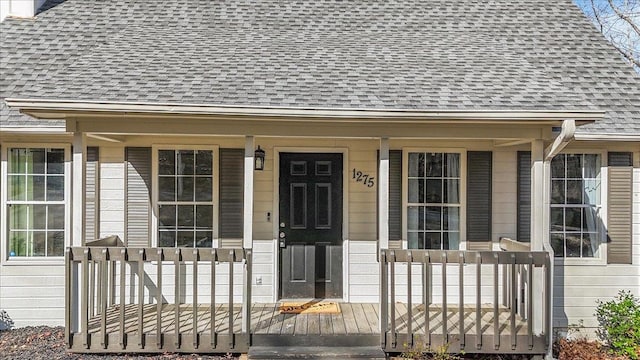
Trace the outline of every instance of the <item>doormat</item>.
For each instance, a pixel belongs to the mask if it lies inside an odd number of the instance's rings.
[[[312,302],[282,302],[278,308],[281,314],[339,314],[341,311],[338,303],[334,302]]]

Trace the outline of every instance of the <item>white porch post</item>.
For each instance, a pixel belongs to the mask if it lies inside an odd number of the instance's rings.
[[[255,155],[254,144],[254,136],[245,136],[245,143],[244,168],[244,201],[243,240],[243,248],[247,249],[251,249],[253,244],[252,230],[253,218],[254,176],[254,159]]]
[[[73,136],[72,177],[72,231],[71,246],[82,246],[85,238],[85,201],[86,175],[86,133],[75,131]]]
[[[389,227],[388,223],[389,215],[389,138],[381,138],[380,141],[379,155],[378,192],[378,244],[379,249],[389,249]],[[380,314],[379,329],[381,333],[385,333],[385,322],[387,321],[386,310],[382,305],[387,302],[383,300],[383,296],[387,296],[387,292],[384,286],[387,286],[383,276],[383,271],[386,271],[386,267],[382,263],[382,259],[379,259],[380,263],[379,290],[380,297],[378,313]]]
[[[251,250],[253,246],[253,210],[254,188],[254,160],[255,155],[254,144],[254,136],[245,136],[245,143],[244,166],[244,193],[243,236],[243,248]],[[244,273],[244,285],[242,309],[243,316],[242,319],[242,332],[247,333],[251,326],[250,320],[251,312],[252,269],[251,261],[252,257],[251,251],[247,251],[247,261]]]
[[[531,243],[531,251],[550,251],[549,243],[550,219],[550,159],[545,157],[544,141],[540,139],[532,141],[531,152]],[[552,306],[549,310],[549,319],[544,319],[545,311],[545,298],[553,293],[545,293],[544,282],[544,275],[541,269],[535,269],[533,276],[533,318],[533,333],[540,334],[548,330],[544,328],[544,322],[551,322],[553,317]],[[551,279],[553,283],[553,255],[551,252],[551,268],[547,270],[552,274]],[[547,284],[549,291],[553,290],[553,284]],[[551,338],[552,334],[545,334]]]

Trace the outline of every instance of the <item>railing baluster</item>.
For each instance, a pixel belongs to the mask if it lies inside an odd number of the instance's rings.
[[[127,248],[121,248],[120,251],[121,258],[120,263],[120,286],[119,293],[120,297],[119,320],[120,339],[119,344],[122,350],[124,350],[126,346],[125,323],[125,283],[127,252]]]
[[[175,348],[178,349],[180,348],[180,321],[181,285],[181,276],[180,272],[181,264],[181,252],[180,248],[176,248],[175,253],[174,264],[175,268],[174,289],[175,296],[174,305],[175,305],[174,312],[174,336],[175,334],[174,342]]]
[[[95,288],[95,301],[92,295],[92,300],[93,316],[98,315],[102,308],[102,303],[101,305],[103,288],[102,285],[103,279],[101,275],[102,263],[98,260],[99,261],[93,260],[93,277],[95,280],[94,285],[98,285]]]
[[[409,249],[407,252],[407,315],[407,339],[408,345],[411,349],[413,346],[413,323],[412,300],[412,253]]]
[[[215,248],[211,250],[211,270],[210,277],[211,275],[210,296],[210,315],[211,319],[210,321],[211,347],[215,349],[217,344],[217,337],[215,325],[216,319],[216,301],[215,297],[216,277],[216,258],[217,252]]]
[[[109,306],[112,307],[116,302],[116,292],[115,294],[116,285],[115,287],[116,281],[115,283],[116,275],[116,262],[117,261],[113,260],[109,262],[109,271],[108,278],[110,283],[109,292]]]
[[[388,299],[389,293],[388,282],[387,275],[388,277],[387,267],[388,265],[386,257],[386,250],[383,249],[379,251],[380,273],[380,282],[381,286],[380,297],[380,315],[379,322],[380,320],[381,338],[381,345],[382,349],[386,348],[387,337],[389,320],[388,317]]]
[[[96,276],[95,266],[95,262],[90,259],[88,270],[89,281],[88,296],[89,302],[88,309],[89,319],[95,315],[95,301],[96,283],[95,274]]]
[[[156,311],[156,344],[158,349],[163,349],[162,336],[162,311],[163,305],[162,286],[162,279],[163,273],[162,269],[163,263],[163,249],[158,247],[157,252],[157,261],[156,266],[157,270],[156,293],[157,310]]]
[[[464,299],[464,253],[460,251],[459,256],[459,324],[460,344],[460,348],[464,350],[465,344],[465,335],[464,322],[465,318]]]
[[[108,283],[107,279],[108,273],[109,251],[108,248],[104,248],[102,251],[103,258],[99,261],[99,266],[100,272],[99,274],[101,281],[98,282],[101,284],[100,300],[101,310],[101,344],[103,349],[107,349],[108,339],[108,335],[106,330],[107,316],[107,311]]]
[[[480,253],[476,252],[476,349],[481,349],[482,345],[482,323],[481,325],[482,317],[481,300],[482,292],[481,288],[482,288],[481,272],[482,266],[482,258]]]
[[[252,284],[252,249],[245,249],[245,272],[244,295],[244,317],[243,331],[247,334],[251,334],[251,312],[252,302],[251,298]]]
[[[82,267],[82,287],[81,294],[82,298],[81,309],[81,325],[83,341],[83,345],[85,349],[89,348],[88,318],[89,312],[88,314],[89,308],[88,300],[89,292],[89,271],[90,249],[86,247],[83,252]]]
[[[65,342],[67,349],[71,349],[73,343],[71,335],[72,318],[71,311],[75,311],[77,304],[77,299],[74,298],[72,286],[74,285],[75,279],[73,276],[73,264],[74,262],[72,249],[68,247],[65,250]]]
[[[197,349],[199,345],[198,336],[198,299],[197,301],[198,293],[198,272],[199,252],[197,248],[193,248],[193,279],[192,283],[193,299],[193,317],[192,321],[193,333],[193,345],[194,349]]]
[[[137,262],[138,266],[138,331],[138,344],[139,348],[144,349],[145,344],[144,337],[144,321],[143,317],[144,301],[144,259],[145,253],[144,249],[139,249],[138,254],[139,257]]]
[[[442,320],[443,336],[443,340],[446,344],[448,341],[448,318],[447,295],[447,253],[443,251],[442,254],[442,289],[443,293],[442,308]]]
[[[511,283],[512,293],[510,314],[511,344],[512,350],[515,350],[517,345],[517,340],[516,319],[517,297],[515,293],[517,291],[517,287],[516,264],[516,259],[515,254],[512,253],[510,256],[511,263],[510,267],[512,272]]]
[[[430,313],[430,308],[432,293],[432,270],[430,254],[427,250],[424,257],[424,278],[423,282],[424,300],[423,299],[425,312],[424,316],[425,326],[425,346],[428,347],[431,345]]]
[[[394,349],[397,344],[396,318],[395,303],[395,251],[391,250],[389,255],[390,261],[390,275],[389,273],[390,281],[390,298],[389,302],[390,304],[391,334],[391,345]]]
[[[499,258],[497,253],[493,253],[494,260],[493,268],[494,276],[494,299],[493,306],[494,304],[493,313],[494,341],[494,346],[495,350],[498,350],[500,346],[499,313],[499,274],[498,270]],[[503,270],[503,276],[507,276],[506,275]]]
[[[233,296],[234,292],[233,290],[234,280],[233,278],[234,274],[234,270],[235,250],[231,249],[229,252],[229,297],[228,301],[229,311],[228,319],[229,321],[229,336],[230,348],[233,349],[235,344],[234,334],[233,330],[234,324],[233,319],[234,315],[233,302]]]
[[[533,286],[532,288],[533,280],[533,270],[534,272],[533,257],[531,253],[528,255],[528,259],[527,284],[527,297],[526,301],[527,319],[527,326],[529,343],[528,344],[529,350],[533,349],[533,343],[534,339],[533,330],[532,306],[533,302]]]

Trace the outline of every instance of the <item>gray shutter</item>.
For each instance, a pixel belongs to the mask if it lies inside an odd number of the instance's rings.
[[[150,219],[151,211],[151,165],[152,153],[150,148],[127,147],[125,151],[126,171],[126,221],[125,242],[128,247],[150,247],[151,223]]]
[[[519,151],[517,154],[517,223],[517,241],[524,242],[530,242],[531,225],[531,152],[527,151]]]
[[[99,147],[88,147],[87,150],[86,171],[85,175],[86,179],[85,200],[85,238],[83,242],[87,240],[95,240],[99,238],[99,195],[98,185],[99,183]]]
[[[219,227],[220,247],[242,247],[243,229],[243,218],[244,212],[243,208],[244,182],[244,149],[220,149],[219,172],[219,177],[220,181],[219,188]]]
[[[469,151],[467,154],[467,250],[490,250],[491,246],[492,226],[491,227],[492,215],[492,152],[488,151]]]
[[[632,264],[632,200],[633,168],[632,153],[622,152],[608,152],[608,209],[607,213],[608,219],[608,227],[607,231],[608,235],[608,263],[613,264]]]
[[[390,150],[389,175],[389,240],[402,240],[402,150]]]

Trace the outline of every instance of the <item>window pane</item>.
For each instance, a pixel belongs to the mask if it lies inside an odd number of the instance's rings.
[[[442,207],[426,207],[426,230],[441,230],[442,228],[441,217],[442,213]]]
[[[598,234],[594,233],[583,233],[582,250],[582,257],[593,257],[596,252],[597,247],[598,243]]]
[[[582,226],[582,230],[586,232],[597,232],[598,227],[597,220],[597,215],[595,209],[596,208],[584,208],[582,209],[583,215]]]
[[[194,205],[178,205],[178,218],[177,216],[178,225],[177,223],[178,228],[193,228],[194,224]]]
[[[212,229],[213,225],[213,206],[209,205],[197,205],[196,208],[196,228],[201,229]]]
[[[47,230],[47,205],[31,205],[29,211],[30,209],[30,217],[31,229],[38,229]],[[64,205],[58,205],[62,210],[58,209],[59,213],[63,220],[62,222],[62,226],[58,227],[58,229],[64,229]],[[55,228],[53,227],[49,225],[49,228]]]
[[[162,247],[175,247],[176,243],[176,235],[175,231],[160,231],[159,234],[159,246]]]
[[[64,232],[60,231],[53,232],[47,232],[47,252],[48,256],[63,256],[64,252]]]
[[[14,230],[27,230],[28,222],[28,205],[11,205],[9,208],[9,229]]]
[[[442,180],[429,179],[427,180],[426,203],[443,203],[442,194]]]
[[[24,231],[9,231],[9,256],[26,256],[27,254],[26,250],[27,238],[28,232]]]
[[[47,153],[47,174],[64,174],[64,149],[50,149]],[[38,169],[40,165],[34,163],[34,169]]]
[[[175,177],[159,177],[159,201],[175,201],[175,196],[176,192],[175,187]]]
[[[28,149],[27,156],[27,173],[34,174],[45,174],[45,149]]]
[[[565,208],[565,231],[580,231],[582,226],[581,223],[581,208]]]
[[[193,247],[194,245],[194,232],[192,231],[178,231],[177,234],[177,247]]]
[[[212,178],[208,177],[199,177],[195,178],[196,182],[196,193],[195,197],[196,201],[212,201]]]
[[[445,159],[444,168],[445,166],[444,177],[460,177],[460,154],[456,153],[448,153],[444,155]]]
[[[26,200],[26,177],[22,175],[9,175],[8,180],[9,189],[8,190],[8,194],[9,200],[23,201]]]
[[[16,174],[22,174],[26,173],[26,149],[20,148],[9,149],[9,173]]]
[[[65,214],[64,205],[48,205],[48,230],[63,230],[65,222]]]
[[[583,180],[567,180],[566,185],[567,183],[566,202],[568,204],[582,204],[583,184]]]
[[[443,230],[452,230],[459,231],[459,208],[455,207],[443,207]]]
[[[32,251],[31,256],[46,256],[47,241],[46,232],[42,231],[37,232],[32,232]]]
[[[212,151],[206,150],[201,150],[196,152],[196,175],[212,175]]]
[[[424,201],[421,201],[423,193],[424,192],[420,193],[420,189],[424,190],[424,186],[419,186],[424,184],[424,180],[420,179],[409,179],[408,182],[408,202],[411,203],[421,203]]]
[[[551,203],[554,204],[564,204],[565,202],[565,181],[563,180],[552,180],[551,199]]]
[[[584,154],[584,178],[595,178],[599,177],[600,173],[600,156],[596,154]]]
[[[411,249],[418,249],[420,244],[419,245],[418,238],[418,233],[416,232],[409,232],[408,235],[408,248]]]
[[[459,180],[444,180],[444,203],[455,204],[460,204],[459,195]]]
[[[181,150],[177,152],[177,175],[194,175],[194,151],[190,150]]]
[[[212,242],[212,232],[210,231],[199,231],[197,232],[196,233],[196,247],[198,247],[211,248],[213,243]]]
[[[162,228],[175,228],[176,224],[176,205],[159,205],[159,226],[162,230]]]
[[[562,208],[558,208],[552,207],[550,210],[551,214],[550,215],[551,219],[550,223],[551,231],[563,231],[564,229],[564,209]]]
[[[190,177],[177,177],[177,189],[176,187],[177,194],[177,201],[194,201],[194,178]]]
[[[442,170],[443,166],[442,161],[442,153],[426,153],[426,177],[442,177],[443,173]]]
[[[458,250],[459,248],[459,233],[457,232],[444,232],[443,235],[443,249],[448,250]]]
[[[424,154],[414,153],[409,153],[409,177],[424,177]]]
[[[45,201],[45,176],[27,176],[27,200],[41,201]]]
[[[566,233],[566,257],[580,257],[580,252],[582,244],[582,239],[580,233],[575,233]]]
[[[565,176],[565,155],[563,154],[559,154],[552,159],[551,164],[551,177],[554,178],[564,178]]]
[[[429,232],[425,234],[426,238],[425,239],[426,242],[425,247],[427,249],[442,249],[442,244],[441,233],[439,232]]]
[[[593,180],[584,180],[583,185],[584,183],[584,203],[586,204],[595,205],[600,204],[600,180],[595,179]]]
[[[159,150],[158,153],[159,171],[158,169],[160,175],[175,175],[175,152],[171,150]]]
[[[552,233],[550,237],[550,242],[552,247],[554,251],[554,257],[564,257],[564,237],[562,233]]]
[[[64,176],[48,176],[46,180],[47,184],[47,201],[64,201]]]
[[[407,216],[408,230],[417,230],[420,223],[424,223],[423,218],[418,216],[420,215],[419,214],[418,207],[413,206],[409,206],[408,209]]]
[[[570,154],[566,156],[567,178],[582,178],[582,155]]]

